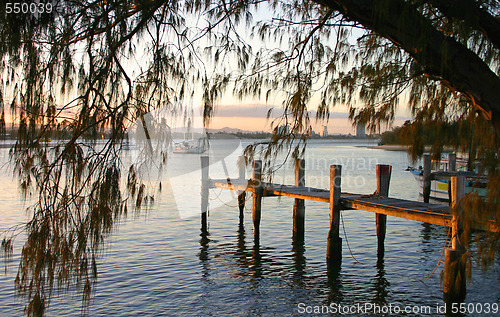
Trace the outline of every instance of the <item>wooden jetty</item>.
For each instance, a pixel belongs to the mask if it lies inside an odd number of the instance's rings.
[[[262,197],[270,197],[285,196],[295,198],[293,213],[293,238],[303,241],[305,228],[305,213],[304,200],[310,200],[328,203],[330,215],[330,228],[327,239],[326,259],[329,265],[340,266],[342,254],[342,240],[340,236],[340,214],[342,210],[358,209],[375,213],[378,244],[377,254],[379,259],[383,258],[387,216],[403,218],[442,226],[451,227],[451,235],[452,247],[445,250],[444,294],[446,302],[462,302],[465,298],[465,264],[460,259],[465,252],[465,248],[460,244],[459,235],[461,228],[460,219],[450,213],[450,206],[388,197],[392,167],[388,165],[377,165],[376,171],[377,181],[377,188],[373,195],[365,195],[341,192],[341,183],[342,165],[330,165],[330,189],[325,189],[308,187],[305,183],[305,161],[301,159],[295,162],[295,185],[286,185],[270,183],[262,181],[262,162],[258,160],[253,161],[253,173],[252,178],[246,180],[244,158],[240,156],[238,166],[239,174],[237,178],[215,179],[210,178],[208,169],[209,163],[208,157],[204,156],[201,158],[202,172],[202,200],[201,204],[202,220],[202,230],[207,230],[208,193],[210,188],[218,188],[237,191],[240,214],[240,224],[243,220],[243,214],[246,192],[252,194],[252,215],[254,227],[254,238],[258,241],[260,234],[260,225],[262,209]],[[451,206],[455,205],[465,194],[465,176],[451,176],[452,199]],[[475,223],[471,226],[477,229],[495,231],[500,229],[495,226],[494,219],[486,223]],[[430,166],[424,166],[424,171],[428,171],[427,179],[430,179]],[[426,159],[423,164],[430,164],[430,160]]]

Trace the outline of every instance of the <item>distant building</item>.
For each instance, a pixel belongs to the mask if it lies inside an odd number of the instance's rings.
[[[323,124],[322,129],[320,133],[322,137],[324,137],[328,136],[328,130],[326,125],[324,125]]]
[[[358,124],[356,128],[356,136],[359,137],[364,137],[366,136],[365,129],[365,125],[363,124]]]
[[[289,126],[287,125],[282,125],[277,128],[277,134],[280,135],[288,135],[289,133]]]

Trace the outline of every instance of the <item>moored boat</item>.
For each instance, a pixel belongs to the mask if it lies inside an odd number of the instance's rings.
[[[447,179],[439,179],[439,172],[448,172],[449,162],[447,158],[445,158],[438,162],[433,162],[438,168],[432,171],[436,175],[435,179],[431,180],[430,197],[438,200],[449,201],[449,191],[450,181]],[[463,159],[456,159],[456,169],[458,170],[455,175],[461,175],[466,177],[466,193],[475,192],[483,198],[486,194],[486,187],[487,183],[485,179],[474,172],[469,172],[465,171],[467,166],[467,160]],[[420,193],[422,196],[424,180],[422,165],[418,168],[409,168],[408,171],[410,171],[419,185]]]
[[[195,144],[194,140],[185,140],[181,142],[175,143],[174,146],[173,153],[184,154],[201,154],[207,151],[208,149],[208,140],[205,138],[199,138],[197,144]]]

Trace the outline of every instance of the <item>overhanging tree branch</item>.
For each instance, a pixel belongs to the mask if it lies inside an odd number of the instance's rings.
[[[500,79],[484,61],[462,44],[435,29],[431,22],[420,13],[415,6],[408,2],[399,0],[387,0],[382,3],[372,0],[313,0],[317,3],[339,11],[348,19],[359,22],[369,29],[386,38],[407,52],[420,66],[425,74],[436,77],[452,89],[458,91],[467,96],[482,114],[500,131],[500,83]]]

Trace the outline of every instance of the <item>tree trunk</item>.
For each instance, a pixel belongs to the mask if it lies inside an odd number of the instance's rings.
[[[453,90],[460,92],[469,98],[474,106],[491,122],[498,133],[500,129],[500,79],[479,56],[460,43],[436,29],[427,18],[422,15],[412,3],[399,0],[387,0],[383,1],[367,0],[313,0],[317,3],[338,11],[348,19],[359,22],[365,27],[386,38],[407,52],[422,68],[425,74],[441,81]],[[495,28],[500,27],[500,20],[496,20]],[[490,24],[482,25],[483,29],[493,22],[489,21]]]

